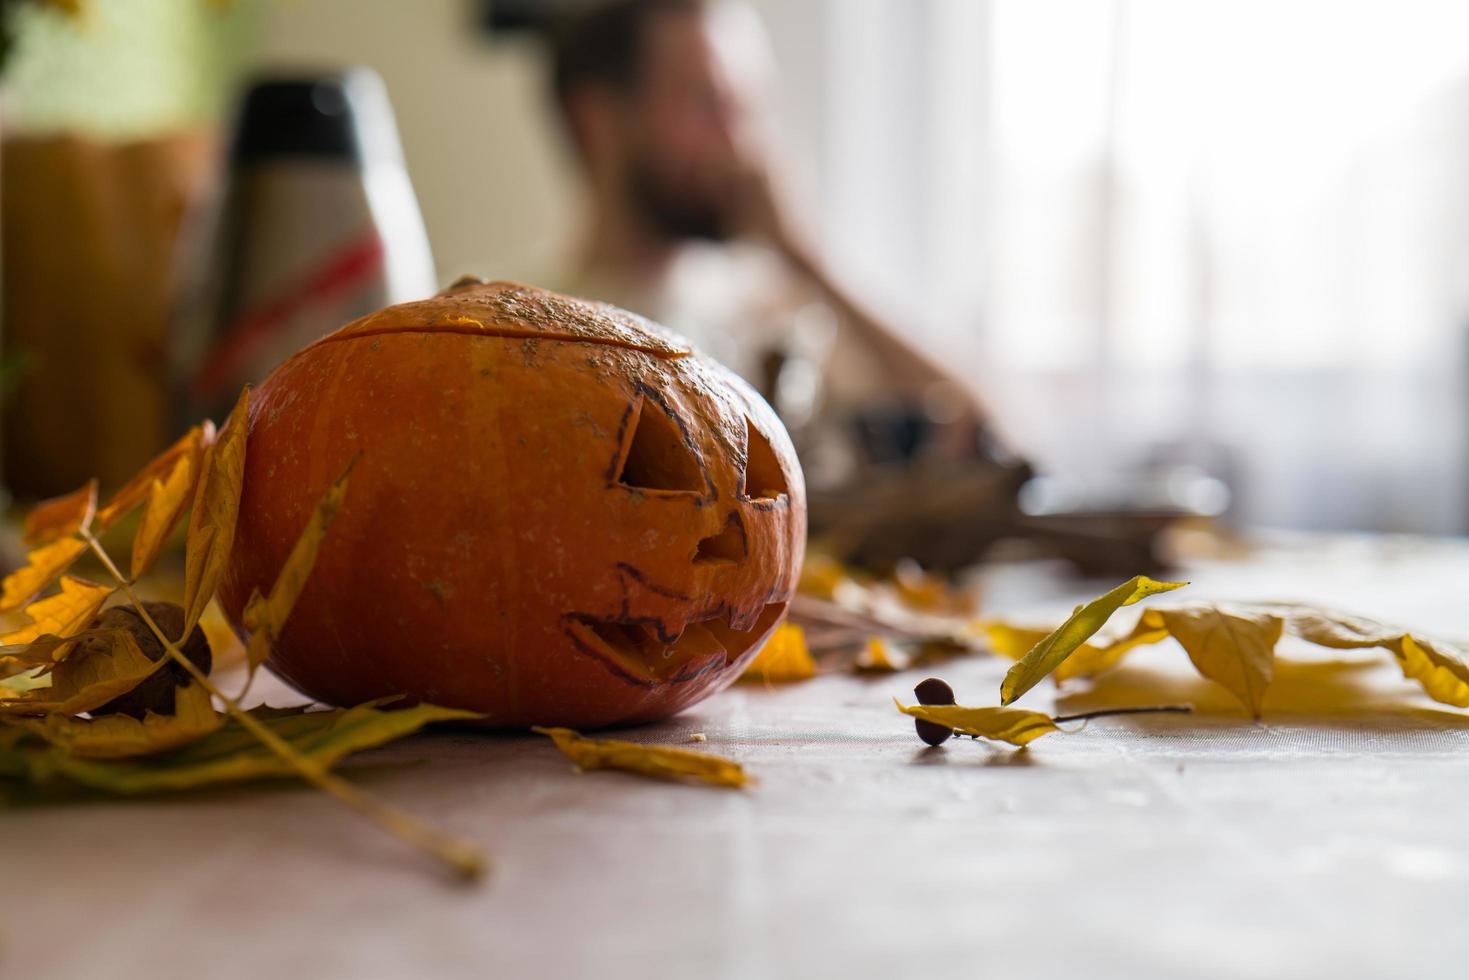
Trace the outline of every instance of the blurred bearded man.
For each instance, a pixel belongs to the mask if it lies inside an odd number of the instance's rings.
[[[678,330],[761,389],[787,419],[808,461],[813,440],[807,425],[816,416],[829,420],[828,433],[852,430],[847,421],[878,409],[921,419],[945,455],[968,455],[975,447],[981,412],[967,388],[849,297],[791,221],[773,183],[761,99],[770,67],[764,34],[752,10],[739,4],[675,0],[613,0],[579,8],[552,35],[555,97],[586,179],[587,207],[583,237],[563,291],[629,308]]]

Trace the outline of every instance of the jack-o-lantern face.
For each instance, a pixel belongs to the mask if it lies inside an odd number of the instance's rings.
[[[268,587],[324,488],[360,450],[347,497],[269,665],[314,698],[342,705],[394,694],[487,712],[489,724],[589,726],[654,719],[674,712],[729,684],[781,619],[794,587],[806,535],[803,484],[788,438],[769,406],[734,376],[639,317],[516,284],[463,287],[357,320],[283,364],[254,394],[237,542],[221,597],[235,622],[251,589]]]

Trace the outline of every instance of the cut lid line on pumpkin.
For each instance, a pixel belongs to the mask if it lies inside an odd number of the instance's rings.
[[[679,360],[693,355],[692,348],[658,347],[629,340],[478,324],[448,322],[428,325],[370,328],[336,333],[320,339],[298,352],[292,359],[323,345],[355,339],[396,334],[434,334],[439,333],[510,339],[540,340],[619,348],[641,352],[665,360]]]

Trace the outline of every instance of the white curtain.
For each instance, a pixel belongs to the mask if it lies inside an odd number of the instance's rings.
[[[1250,2],[1244,0],[828,0],[800,5],[764,4],[785,70],[787,121],[833,257],[882,304],[979,378],[1014,440],[1053,472],[1093,475],[1153,463],[1200,463],[1231,482],[1241,522],[1300,527],[1454,532],[1469,525],[1469,401],[1464,395],[1469,339],[1469,3],[1402,0]]]

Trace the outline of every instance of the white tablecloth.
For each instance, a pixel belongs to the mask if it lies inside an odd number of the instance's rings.
[[[482,842],[498,866],[479,886],[447,884],[427,863],[321,795],[291,784],[137,801],[1,811],[0,977],[678,977],[682,978],[991,976],[998,977],[1469,977],[1469,714],[1431,705],[1378,655],[1351,671],[1320,669],[1321,653],[1282,668],[1275,704],[1332,684],[1329,713],[1271,712],[1251,723],[1221,692],[1177,666],[1184,655],[1170,646],[1144,652],[1098,685],[1061,698],[1064,709],[1193,699],[1200,714],[1096,720],[1079,732],[1047,736],[1022,753],[965,740],[928,752],[890,703],[929,671],[950,679],[965,703],[993,703],[1004,665],[988,658],[953,660],[925,672],[870,678],[837,675],[778,690],[741,687],[667,723],[629,733],[632,739],[687,744],[690,733],[706,733],[704,748],[740,758],[760,781],[744,793],[662,784],[615,772],[579,774],[544,738],[434,732],[363,756],[348,768],[353,779],[396,804]],[[1188,569],[1194,595],[1317,599],[1427,630],[1469,635],[1469,545],[1365,539],[1300,543],[1241,562],[1202,563]],[[1061,613],[1097,584],[1065,584],[1041,569],[1009,569],[990,578],[991,609],[1027,613]],[[1053,706],[1048,684],[1025,699],[1041,710]]]

